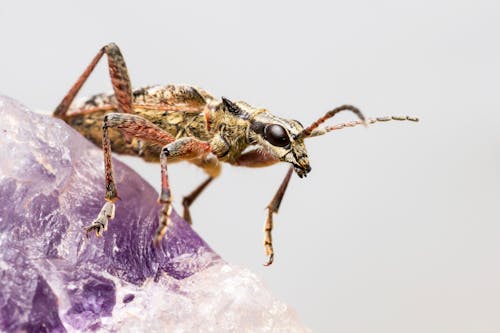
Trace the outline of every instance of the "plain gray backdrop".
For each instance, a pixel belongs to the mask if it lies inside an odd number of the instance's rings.
[[[113,40],[123,49],[134,87],[151,84],[186,83],[203,87],[214,94],[268,108],[278,116],[294,118],[307,125],[329,109],[348,102],[358,106],[369,116],[409,114],[422,118],[420,123],[388,123],[339,131],[307,141],[313,172],[305,179],[293,178],[274,224],[276,264],[264,269],[263,232],[265,209],[287,170],[286,164],[262,169],[244,169],[225,166],[222,175],[193,206],[194,228],[229,262],[248,267],[259,275],[276,295],[295,308],[304,324],[318,332],[500,332],[500,111],[500,1],[310,1],[306,2],[214,1],[165,1],[4,2],[0,8],[1,53],[0,60],[0,92],[15,98],[34,109],[52,111],[101,46]],[[171,166],[171,180],[178,209],[182,198],[206,176],[188,163]],[[106,67],[101,63],[80,96],[111,90]],[[159,187],[159,166],[130,158],[124,158],[154,186]],[[352,115],[343,114],[335,122],[354,119]]]

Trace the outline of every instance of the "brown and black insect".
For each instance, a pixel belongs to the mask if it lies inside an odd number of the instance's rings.
[[[350,105],[343,105],[329,111],[305,129],[298,121],[273,116],[267,109],[253,107],[243,101],[233,102],[223,97],[219,100],[204,90],[197,87],[182,85],[152,86],[138,89],[133,91],[124,59],[117,45],[112,42],[101,49],[66,95],[54,112],[54,116],[62,119],[94,143],[103,147],[105,165],[106,201],[97,218],[87,229],[87,234],[93,230],[98,236],[107,229],[108,220],[114,217],[114,203],[119,199],[113,175],[111,152],[139,156],[147,161],[159,162],[161,166],[161,192],[159,198],[162,207],[159,226],[153,241],[157,246],[166,232],[171,210],[172,197],[168,177],[167,163],[187,161],[200,167],[208,174],[208,178],[183,200],[184,218],[191,224],[189,207],[210,182],[221,173],[221,161],[235,166],[264,167],[280,162],[285,162],[291,165],[277,192],[267,207],[264,247],[268,258],[266,265],[271,265],[274,257],[271,233],[273,226],[273,214],[277,213],[293,171],[301,178],[306,176],[311,170],[304,139],[321,135],[333,130],[381,121],[396,120],[419,121],[412,117],[389,117],[366,119],[358,108]],[[107,58],[114,94],[99,94],[78,105],[71,105],[78,92],[104,54]],[[344,110],[352,111],[360,120],[319,128],[322,123]]]

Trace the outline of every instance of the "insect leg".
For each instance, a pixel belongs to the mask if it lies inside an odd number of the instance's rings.
[[[168,174],[167,162],[168,158],[173,158],[190,159],[197,158],[201,156],[209,154],[211,150],[210,144],[193,138],[185,137],[166,145],[162,150],[160,155],[161,171],[161,191],[159,201],[162,205],[162,208],[160,218],[160,223],[155,235],[154,242],[155,246],[158,246],[166,232],[170,218],[172,198]]]
[[[108,219],[114,218],[114,203],[119,199],[113,173],[111,150],[111,145],[108,128],[116,128],[132,136],[149,141],[155,142],[161,145],[164,145],[175,140],[171,135],[149,121],[139,116],[130,114],[118,113],[111,113],[104,116],[103,127],[103,133],[102,145],[104,153],[105,175],[105,186],[106,190],[105,197],[106,202],[98,216],[86,230],[87,236],[91,231],[95,231],[96,235],[99,236],[107,229]]]
[[[188,195],[184,197],[182,203],[184,208],[183,217],[189,224],[192,224],[192,220],[190,212],[190,206],[196,199],[213,180],[220,175],[221,169],[221,164],[217,157],[212,153],[190,162],[201,168],[208,174],[208,178],[204,181],[197,187]]]
[[[65,96],[55,110],[53,115],[58,118],[65,119],[70,106],[72,102],[85,82],[88,78],[103,55],[106,54],[108,59],[108,64],[110,76],[116,99],[117,99],[119,112],[129,113],[133,113],[132,104],[132,93],[131,84],[126,64],[120,50],[116,44],[112,43],[102,47],[94,58]]]
[[[284,195],[294,169],[291,165],[289,169],[278,190],[271,201],[267,207],[268,213],[265,225],[265,232],[264,245],[266,253],[268,256],[268,261],[263,265],[268,266],[272,264],[274,259],[274,254],[272,241],[272,237],[271,233],[273,228],[273,214],[278,213],[279,207]]]
[[[188,195],[184,197],[182,203],[184,208],[183,217],[189,224],[192,224],[192,220],[189,208],[190,206],[206,187],[211,183],[214,178],[210,176],[208,178],[197,187]]]
[[[264,231],[265,232],[264,243],[265,250],[269,260],[263,265],[267,266],[271,265],[274,259],[274,253],[272,241],[273,218],[273,214],[278,213],[279,207],[289,182],[294,169],[295,167],[291,166],[273,198],[266,208],[268,211]],[[239,166],[254,167],[263,167],[271,165],[278,162],[279,160],[271,154],[265,151],[259,150],[253,150],[240,156],[234,164]]]

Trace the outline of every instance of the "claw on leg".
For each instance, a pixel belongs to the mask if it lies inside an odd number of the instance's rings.
[[[273,262],[274,258],[274,254],[272,254],[268,256],[268,261],[264,264],[262,265],[266,266],[270,266]]]
[[[85,228],[86,232],[86,237],[88,238],[90,232],[95,231],[96,236],[101,236],[103,232],[107,230],[108,220],[113,219],[115,215],[115,207],[114,203],[108,201],[104,205],[98,215],[97,218],[93,221],[91,225]]]

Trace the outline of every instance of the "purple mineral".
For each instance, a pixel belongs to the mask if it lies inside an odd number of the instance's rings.
[[[61,121],[31,112],[13,100],[0,95],[0,330],[8,332],[71,332],[91,331],[150,332],[175,330],[181,332],[216,331],[302,332],[307,330],[302,327],[293,311],[271,295],[250,271],[227,265],[174,211],[171,223],[160,248],[153,247],[152,240],[158,221],[157,192],[138,175],[119,161],[115,161],[115,175],[121,199],[116,206],[116,215],[102,237],[85,238],[84,227],[95,218],[103,203],[104,189],[102,152]]]

